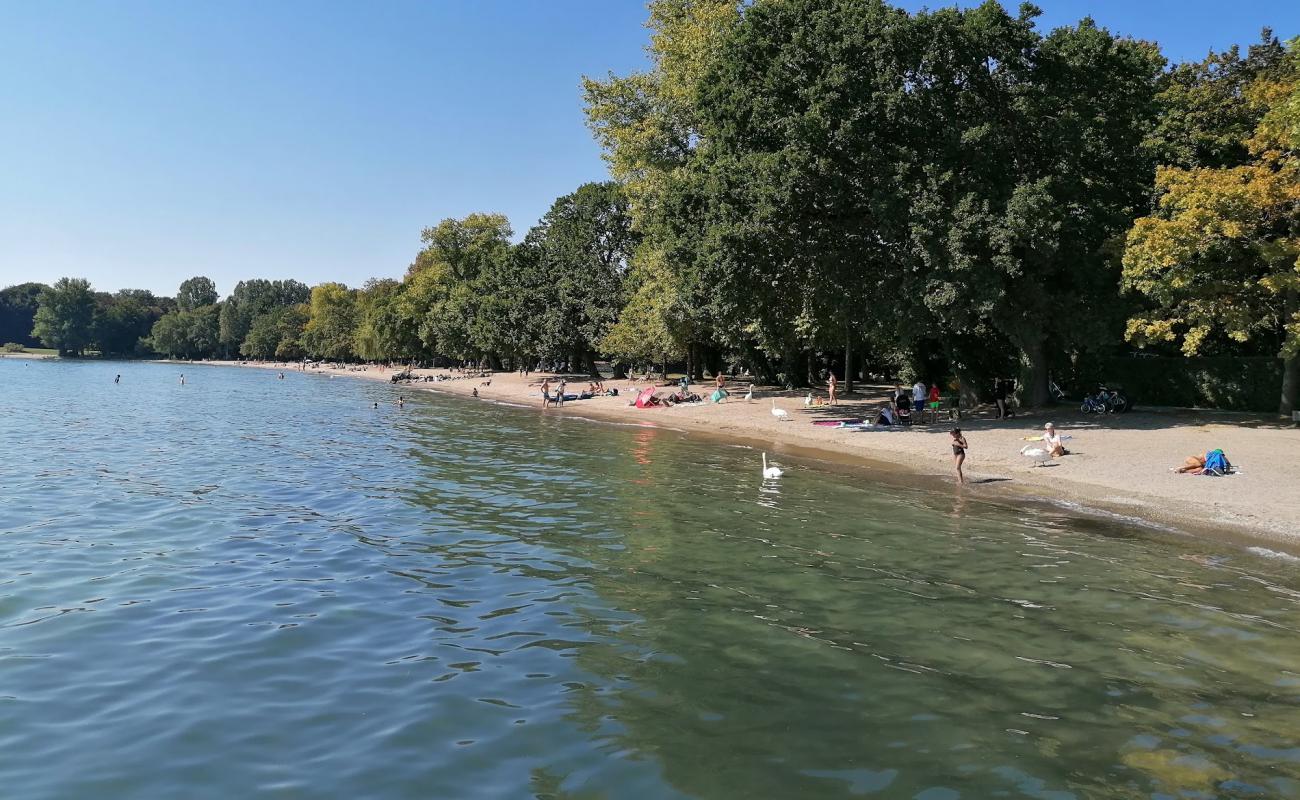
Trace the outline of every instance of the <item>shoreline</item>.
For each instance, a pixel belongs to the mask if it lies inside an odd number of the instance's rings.
[[[467,378],[391,385],[399,394],[407,390],[470,397],[476,388],[482,400],[543,413],[631,425],[649,425],[689,435],[702,434],[732,444],[901,479],[902,483],[937,490],[944,486],[992,501],[1045,503],[1065,511],[1141,525],[1170,534],[1200,536],[1243,544],[1285,545],[1293,554],[1300,549],[1300,464],[1284,462],[1277,454],[1300,450],[1300,430],[1281,423],[1235,415],[1216,421],[1214,412],[1135,412],[1119,416],[1081,417],[1077,410],[1019,414],[1009,420],[995,421],[986,412],[903,430],[858,431],[809,424],[818,418],[863,417],[881,404],[886,387],[866,387],[835,406],[803,407],[804,393],[755,387],[754,401],[747,404],[735,390],[725,403],[643,409],[630,406],[629,388],[650,386],[645,381],[609,380],[605,385],[620,389],[620,396],[568,402],[563,408],[541,409],[539,385],[548,372],[526,378],[516,373],[495,373],[491,379]],[[1071,434],[1074,453],[1043,467],[1030,467],[1018,449],[1049,419]],[[1221,446],[1242,474],[1221,478],[1174,474],[1168,470],[1186,456]],[[308,374],[347,376],[388,383],[397,370],[375,365],[320,365],[304,370]],[[965,466],[968,484],[961,488],[955,483],[947,432],[954,423],[961,426],[973,448]],[[268,362],[209,361],[192,364],[304,373],[298,365]],[[773,398],[792,421],[780,422],[769,412]],[[416,376],[447,374],[448,370],[415,370]],[[574,378],[573,387],[585,386],[586,379]]]

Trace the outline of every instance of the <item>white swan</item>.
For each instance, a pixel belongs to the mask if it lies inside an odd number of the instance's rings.
[[[1042,466],[1051,460],[1051,456],[1050,451],[1040,447],[1035,447],[1031,445],[1027,445],[1019,451],[1022,455],[1034,462],[1033,466]]]
[[[775,406],[775,400],[773,397],[772,402],[771,414],[779,420],[784,421],[789,421],[789,417],[788,412]]]
[[[812,392],[809,392],[804,399],[804,407],[807,408],[811,406],[813,402],[813,396]]]
[[[779,478],[783,475],[783,471],[779,468],[775,466],[768,466],[765,451],[762,455],[763,467],[763,479],[774,479]]]
[[[753,398],[752,384],[748,390],[743,399],[747,402],[752,402]]]

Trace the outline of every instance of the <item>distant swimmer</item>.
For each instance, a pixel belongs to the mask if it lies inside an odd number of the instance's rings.
[[[379,407],[377,402],[374,402],[373,404],[373,408],[376,409]]]
[[[472,397],[474,398],[478,398],[479,394],[477,388],[473,388],[472,393]]]
[[[121,378],[120,374],[117,374],[114,381],[115,384],[120,384],[120,378]]]
[[[278,374],[278,379],[280,380],[284,380],[284,376],[285,377],[283,372],[282,372]]]
[[[186,383],[184,374],[181,374],[179,380],[180,385],[185,385],[185,382]]]
[[[397,403],[399,407],[400,408],[404,407],[404,398],[403,396],[399,396],[398,403]]]

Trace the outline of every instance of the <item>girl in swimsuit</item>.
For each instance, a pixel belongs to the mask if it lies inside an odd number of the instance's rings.
[[[955,467],[959,483],[964,484],[965,482],[962,467],[968,445],[959,427],[955,428],[951,431],[952,441],[952,448]]]

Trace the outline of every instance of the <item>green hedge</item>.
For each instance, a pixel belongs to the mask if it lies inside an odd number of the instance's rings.
[[[1079,382],[1074,391],[1092,391],[1098,382],[1121,386],[1137,405],[1192,407],[1270,412],[1277,410],[1283,371],[1282,360],[1271,357],[1153,357],[1149,358],[1115,357],[1104,359],[1090,367],[1098,372]]]

